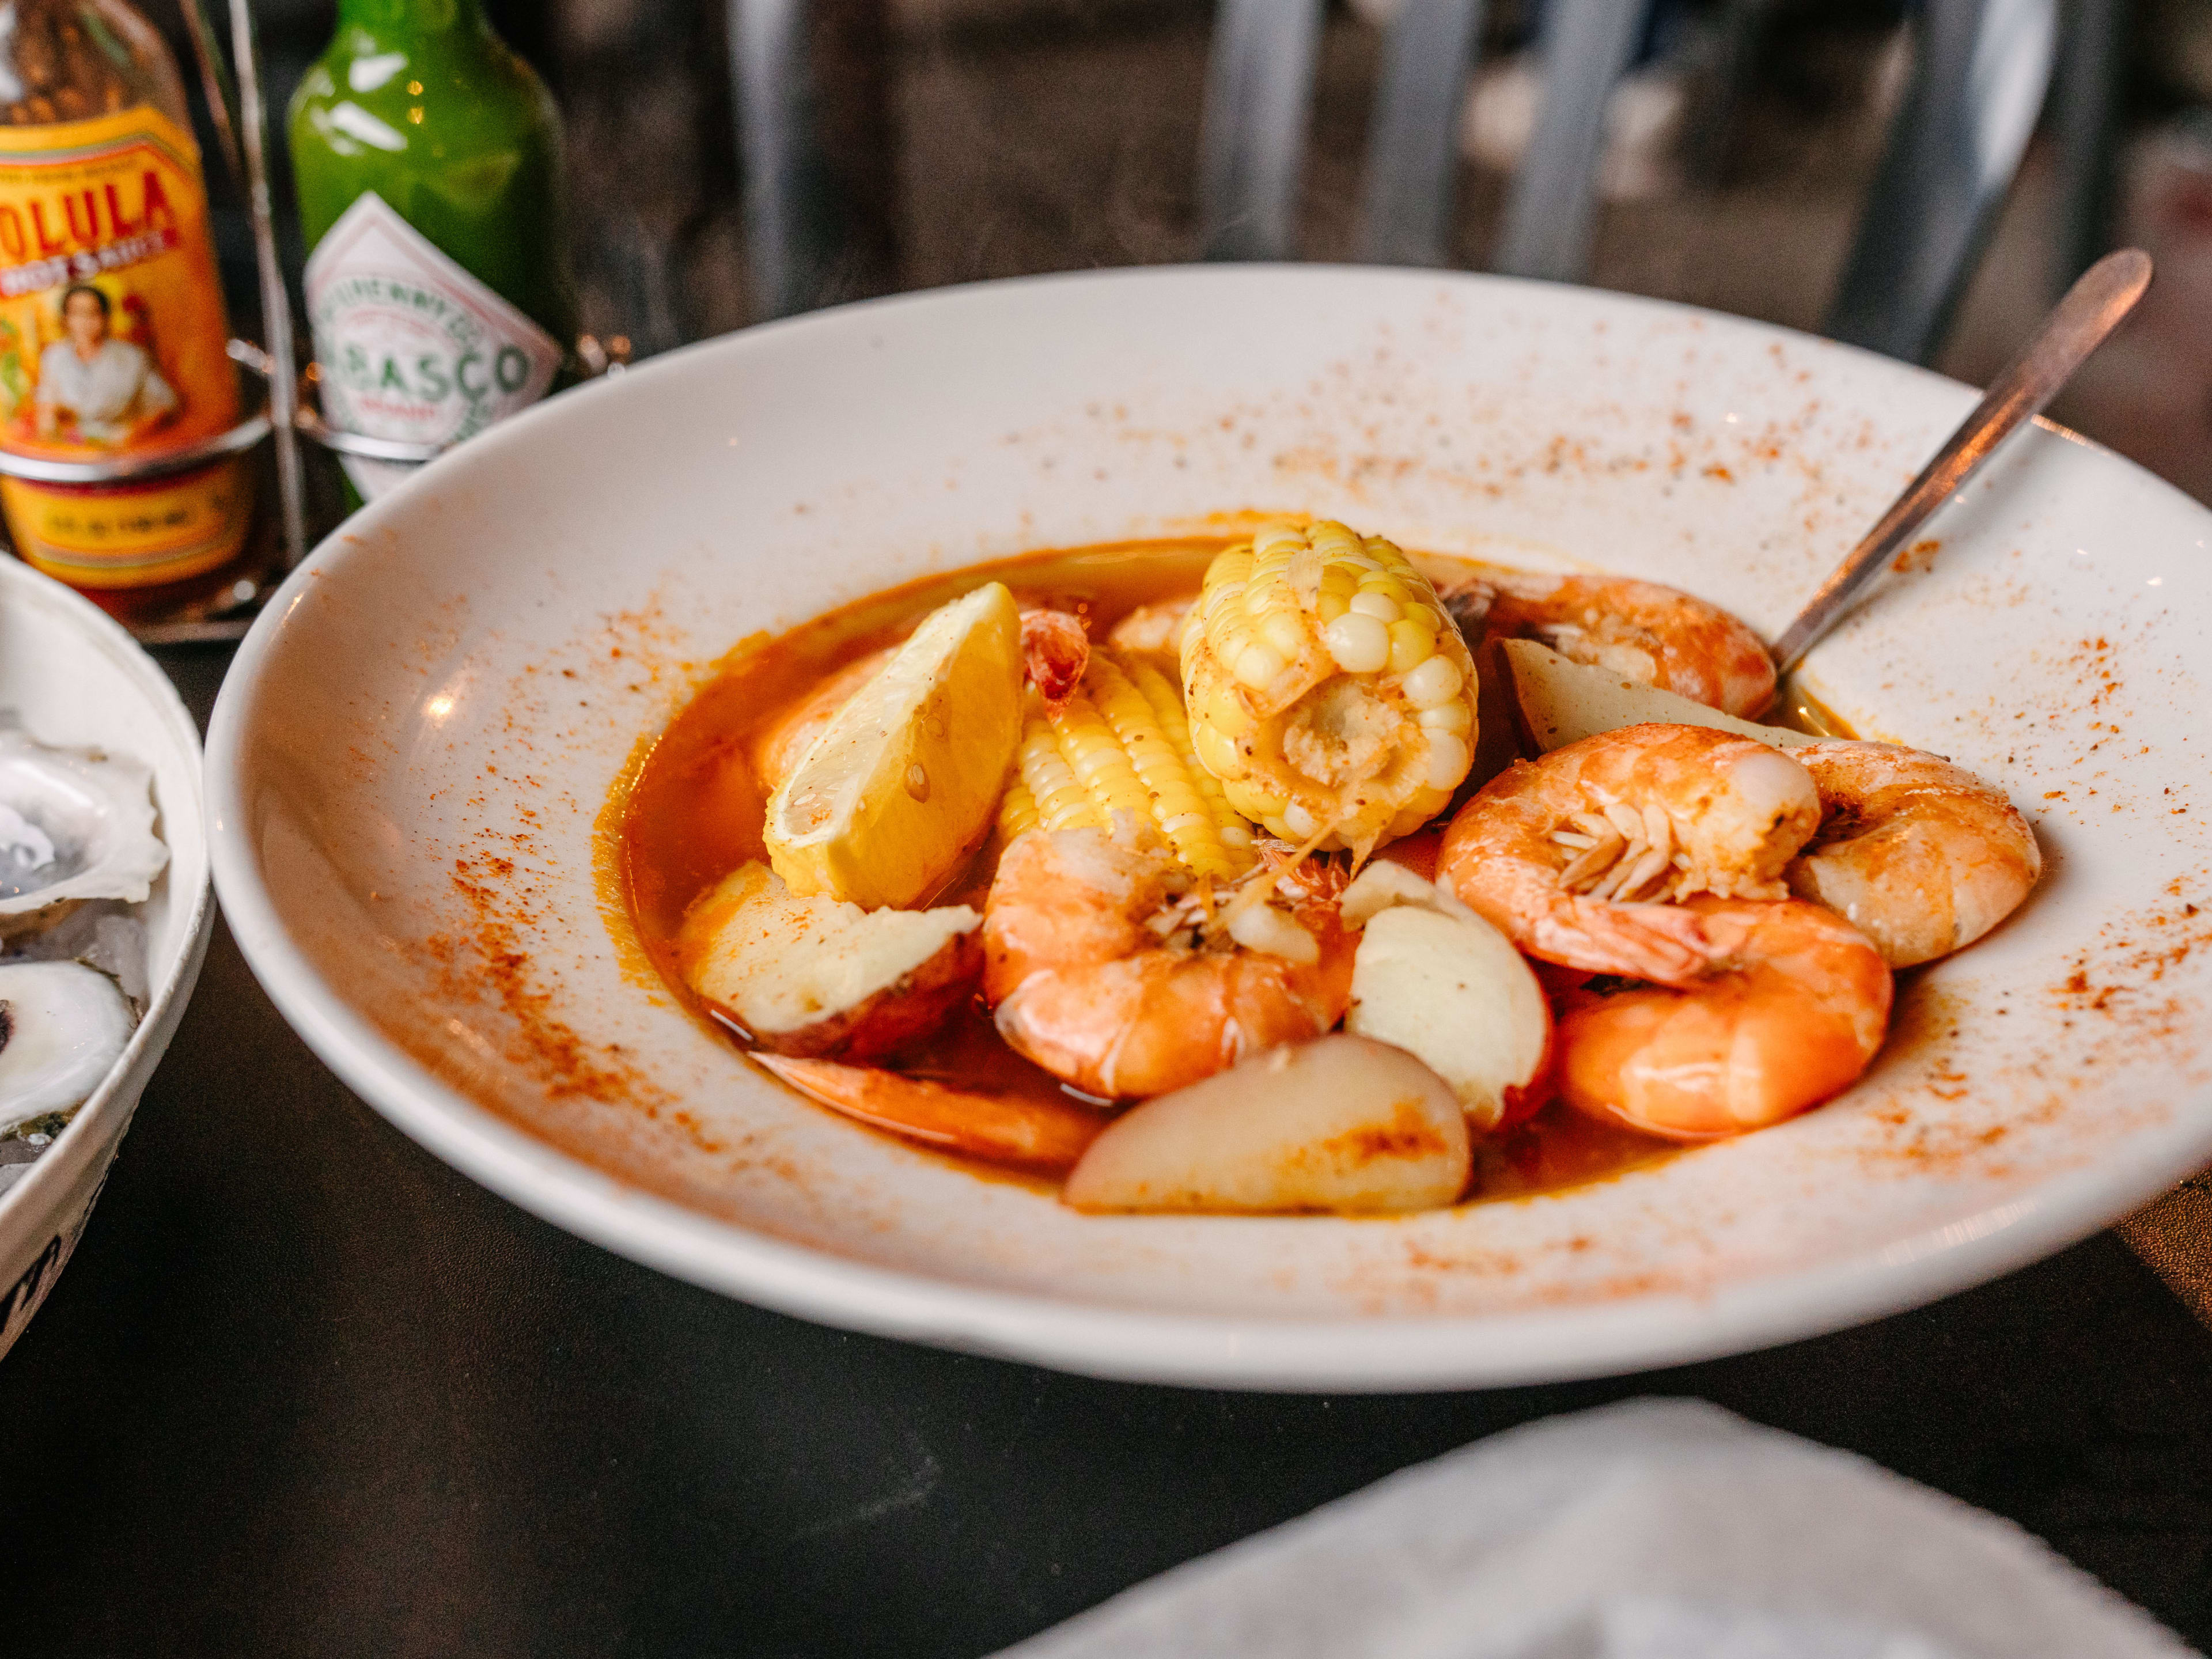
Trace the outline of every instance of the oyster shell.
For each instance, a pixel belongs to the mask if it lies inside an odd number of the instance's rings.
[[[167,862],[167,849],[155,834],[150,769],[123,756],[47,747],[0,716],[0,939],[45,927],[87,898],[142,902]]]
[[[126,1047],[137,1020],[118,986],[105,975],[74,962],[0,962],[0,1135],[34,1119],[78,1107],[98,1088]]]

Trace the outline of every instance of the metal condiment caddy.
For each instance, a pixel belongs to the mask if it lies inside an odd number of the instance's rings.
[[[311,393],[319,372],[313,364],[302,374],[282,370],[297,361],[294,319],[277,248],[267,163],[268,115],[250,0],[227,0],[231,46],[228,60],[205,0],[182,0],[182,9],[213,125],[228,167],[247,201],[266,343],[229,340],[229,358],[267,388],[257,410],[227,430],[179,448],[94,460],[58,460],[0,452],[0,473],[53,485],[143,483],[187,472],[216,460],[247,453],[273,437],[278,488],[279,561],[282,573],[295,568],[307,553],[306,489],[300,440],[303,438],[333,453],[402,465],[426,465],[451,446],[373,437],[341,429],[326,422]],[[218,642],[242,638],[274,584],[245,578],[210,602],[200,616],[132,625],[133,633],[147,643]],[[586,379],[620,371],[627,361],[626,341],[601,343],[587,334],[574,343],[573,360]]]

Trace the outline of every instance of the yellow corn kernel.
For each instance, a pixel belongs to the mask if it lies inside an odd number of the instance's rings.
[[[1255,642],[1243,647],[1234,659],[1234,672],[1238,681],[1251,690],[1263,691],[1272,687],[1287,665],[1283,656],[1265,642]]]
[[[1338,669],[1347,673],[1380,673],[1389,669],[1391,641],[1389,625],[1364,612],[1350,612],[1325,622],[1322,640]]]
[[[1449,732],[1464,737],[1469,733],[1474,722],[1466,701],[1458,698],[1455,687],[1449,700],[1435,706],[1421,707],[1416,719],[1424,730]],[[1431,661],[1449,663],[1449,658],[1438,657]]]
[[[1287,804],[1285,798],[1241,782],[1224,782],[1224,789],[1232,805],[1245,817],[1272,826],[1281,818]],[[1277,834],[1288,836],[1286,828]]]
[[[1279,656],[1286,659],[1295,657],[1305,643],[1305,628],[1300,617],[1295,613],[1278,611],[1271,614],[1261,623],[1260,630],[1263,641]]]
[[[1235,742],[1213,727],[1205,726],[1194,734],[1193,746],[1203,769],[1218,781],[1236,780],[1243,777],[1245,769]]]
[[[1436,634],[1412,621],[1401,621],[1389,625],[1389,642],[1388,672],[1394,675],[1405,675],[1436,654]]]
[[[1397,600],[1386,593],[1363,588],[1348,603],[1347,609],[1353,613],[1371,617],[1388,626],[1403,619],[1403,609]]]
[[[1249,548],[1231,550],[1238,556],[1234,562],[1226,568],[1222,580],[1217,584],[1201,580],[1200,607],[1208,617],[1239,609],[1249,584],[1253,562]],[[1229,554],[1216,555],[1216,563],[1229,557]]]
[[[1233,686],[1224,683],[1214,685],[1210,694],[1191,707],[1191,717],[1231,739],[1244,737],[1256,728],[1257,722]]]
[[[1437,653],[1425,659],[1406,675],[1401,685],[1409,703],[1421,714],[1421,722],[1425,727],[1448,725],[1446,719],[1429,720],[1430,713],[1458,708],[1457,696],[1464,683],[1460,669],[1448,654]],[[1449,729],[1461,729],[1455,724]]]

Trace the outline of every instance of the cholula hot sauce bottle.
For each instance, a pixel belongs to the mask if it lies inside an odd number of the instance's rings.
[[[79,464],[179,451],[235,427],[241,415],[236,374],[228,356],[228,325],[214,257],[203,173],[174,62],[161,36],[122,0],[0,0],[0,447],[19,456]],[[253,492],[248,463],[233,457],[188,471],[125,483],[56,483],[0,477],[0,503],[17,554],[131,619],[158,619],[222,587],[245,552]]]
[[[309,260],[305,285],[325,415],[333,426],[367,435],[431,443],[455,442],[530,404],[553,386],[574,336],[575,305],[566,244],[560,116],[538,77],[490,28],[478,0],[340,0],[337,36],[305,78],[290,107],[289,137]],[[343,462],[355,490],[370,499],[407,476],[406,469],[348,457]]]

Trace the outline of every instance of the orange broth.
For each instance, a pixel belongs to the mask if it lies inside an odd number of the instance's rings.
[[[1159,601],[1196,595],[1207,564],[1231,538],[1127,543],[1036,553],[921,580],[853,603],[733,654],[671,723],[637,773],[620,818],[620,854],[627,899],[641,941],[664,980],[692,1014],[733,1043],[738,1035],[706,1012],[678,972],[675,941],[686,908],[738,864],[764,859],[765,796],[748,758],[755,742],[828,676],[854,659],[903,639],[932,610],[988,580],[1003,580],[1024,606],[1047,602],[1085,617],[1096,639],[1130,611]],[[1605,1178],[1671,1156],[1674,1145],[1597,1121],[1554,1101],[1525,1125],[1478,1143],[1473,1201],[1520,1197]],[[993,1094],[1064,1101],[1074,1092],[1006,1046],[976,999],[928,1038],[896,1057],[897,1072]],[[933,902],[981,905],[1000,851],[996,833]],[[957,1157],[951,1160],[999,1177],[1011,1173]]]

